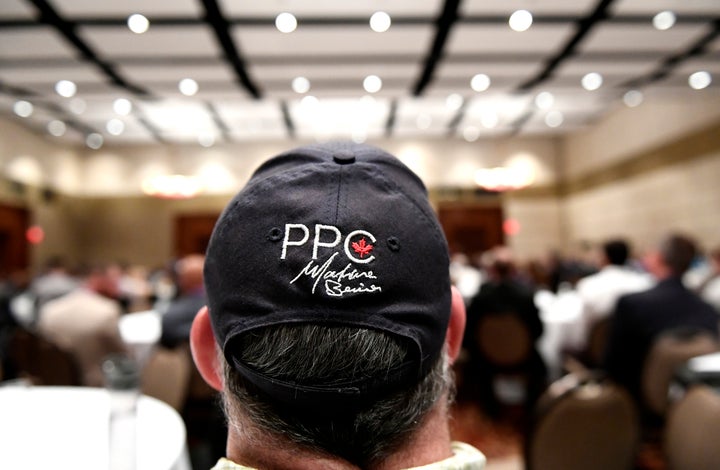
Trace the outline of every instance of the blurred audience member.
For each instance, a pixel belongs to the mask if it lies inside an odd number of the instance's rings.
[[[188,344],[192,322],[199,309],[207,303],[203,280],[204,255],[194,254],[180,259],[176,264],[175,268],[179,297],[171,301],[162,316],[162,333],[160,342],[164,347],[173,348],[180,344]]]
[[[478,390],[480,394],[480,398],[488,412],[492,413],[497,411],[499,404],[493,386],[494,378],[497,372],[494,365],[487,362],[477,341],[476,336],[478,325],[483,317],[490,314],[509,313],[515,315],[527,328],[534,344],[543,333],[543,325],[539,316],[539,312],[534,302],[534,293],[516,279],[516,267],[510,250],[505,247],[497,247],[483,255],[483,264],[489,277],[481,286],[478,293],[472,300],[467,312],[467,326],[463,344],[469,356],[464,378],[469,386]],[[529,358],[520,367],[528,379],[526,391],[526,404],[532,405],[546,387],[547,369],[537,349],[533,347]]]
[[[482,281],[482,274],[479,269],[472,265],[467,255],[460,253],[456,253],[452,255],[450,265],[450,274],[453,285],[458,288],[466,304],[473,298],[478,291]]]
[[[64,261],[59,257],[52,257],[46,263],[44,271],[32,280],[30,287],[30,294],[34,297],[37,308],[42,307],[46,302],[62,296],[74,290],[78,285],[78,280],[73,276],[69,272]]]
[[[713,308],[684,286],[682,278],[696,255],[697,247],[692,239],[676,234],[671,234],[664,239],[658,248],[648,253],[645,259],[646,268],[658,281],[656,285],[647,291],[625,295],[619,298],[613,315],[605,358],[605,367],[609,375],[617,382],[626,387],[640,401],[640,379],[645,358],[654,340],[663,332],[680,328],[689,328],[709,331],[718,336],[718,316]]]
[[[703,277],[695,288],[694,290],[707,302],[714,306],[716,310],[720,313],[720,247],[717,247],[709,253],[708,260],[708,268]]]
[[[126,307],[127,312],[135,312],[151,309],[150,301],[151,293],[150,285],[148,281],[148,272],[146,268],[138,265],[125,267],[118,281],[118,285],[119,295]]]
[[[576,289],[582,301],[582,308],[580,324],[583,332],[578,336],[584,340],[582,344],[574,345],[579,349],[585,348],[588,333],[594,323],[609,316],[613,311],[618,298],[622,295],[649,289],[653,283],[651,276],[636,271],[626,265],[630,252],[630,247],[624,239],[612,239],[603,244],[600,263],[601,267],[599,272],[585,277],[578,281]]]
[[[103,386],[102,362],[109,354],[127,352],[120,335],[117,323],[122,312],[120,305],[112,296],[117,293],[117,288],[105,268],[88,268],[81,276],[81,283],[70,292],[56,299],[49,301],[40,308],[37,326],[39,333],[62,349],[70,352],[75,356],[82,371],[84,384],[90,386]]]

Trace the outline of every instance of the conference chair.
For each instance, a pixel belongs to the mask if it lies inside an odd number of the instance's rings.
[[[720,438],[720,391],[703,384],[697,384],[690,387],[679,401],[670,406],[667,416],[664,437],[664,446],[669,470],[715,470],[720,469],[720,446],[718,442]]]
[[[720,346],[715,338],[708,332],[696,330],[679,329],[665,333],[656,339],[650,349],[642,372],[641,383],[643,404],[647,411],[653,416],[662,418],[666,413],[669,403],[670,388],[675,372],[680,366],[693,357],[718,351]]]
[[[633,468],[640,440],[640,426],[637,411],[631,398],[625,390],[593,373],[589,372],[584,374],[571,373],[551,384],[538,401],[529,435],[525,443],[526,470],[604,470],[608,469],[621,470]]]
[[[78,386],[82,384],[82,379],[80,368],[73,354],[60,348],[54,344],[40,336],[23,329],[16,329],[10,341],[8,349],[9,357],[19,377],[24,377],[30,380],[33,384],[51,386]]]

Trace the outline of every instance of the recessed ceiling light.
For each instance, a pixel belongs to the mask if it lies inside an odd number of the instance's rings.
[[[587,74],[581,79],[581,83],[584,88],[589,91],[593,91],[598,89],[602,86],[603,80],[602,75],[596,72],[592,72]]]
[[[535,105],[540,109],[545,110],[549,109],[553,106],[554,102],[554,96],[549,92],[544,91],[539,93],[535,98]]]
[[[381,78],[376,75],[370,75],[365,78],[363,82],[363,86],[366,92],[371,93],[375,93],[381,90],[382,86],[382,82]]]
[[[529,11],[525,10],[517,10],[510,16],[509,20],[509,24],[511,28],[515,31],[520,32],[526,31],[532,25],[533,19],[532,15]]]
[[[290,33],[294,31],[297,27],[297,20],[295,16],[288,12],[284,12],[277,15],[275,22],[276,27],[280,32],[285,33]]]
[[[300,104],[303,108],[313,108],[319,105],[319,101],[317,97],[310,95],[306,95],[301,99]]]
[[[712,78],[709,72],[705,71],[697,71],[689,76],[688,81],[690,87],[696,90],[700,90],[705,88],[709,86],[712,82]]]
[[[149,26],[149,21],[146,17],[141,14],[133,14],[128,17],[127,23],[128,27],[133,33],[140,34],[144,33],[148,30]]]
[[[470,142],[474,142],[478,139],[480,135],[480,131],[477,127],[473,126],[468,126],[463,129],[463,137],[466,141]]]
[[[110,135],[118,136],[120,135],[125,131],[125,126],[124,122],[119,119],[114,118],[108,121],[106,125],[106,129]]]
[[[292,87],[293,91],[299,94],[303,94],[309,91],[311,86],[310,81],[305,77],[299,76],[294,78],[292,82]]]
[[[544,119],[547,126],[554,128],[558,127],[562,124],[564,119],[563,115],[560,111],[551,111],[546,114]]]
[[[210,133],[205,133],[198,136],[198,141],[200,145],[206,148],[212,147],[215,143],[215,139],[216,140],[214,135]]]
[[[448,96],[445,103],[447,108],[451,110],[455,111],[461,108],[463,104],[464,100],[462,96],[458,94],[453,93]]]
[[[491,83],[490,77],[488,75],[480,73],[475,75],[471,80],[471,87],[474,91],[478,92],[482,92],[487,90]]]
[[[86,136],[85,142],[88,147],[95,150],[101,148],[104,142],[102,135],[95,133],[91,133]]]
[[[78,115],[82,114],[86,110],[87,106],[85,101],[83,99],[79,98],[74,98],[74,99],[70,101],[69,107],[72,113]]]
[[[492,110],[488,110],[483,112],[480,118],[480,121],[483,127],[490,129],[495,128],[499,122],[499,118],[496,112]]]
[[[352,139],[354,143],[361,144],[367,141],[367,131],[362,129],[356,129],[352,131],[351,135],[351,139]]]
[[[24,118],[28,117],[32,114],[34,109],[33,105],[29,102],[24,100],[20,100],[15,102],[13,108],[14,113],[19,116]]]
[[[116,113],[124,116],[129,115],[132,110],[132,103],[128,99],[122,98],[117,98],[113,103],[113,108]]]
[[[382,11],[378,11],[373,14],[370,19],[370,26],[373,31],[378,32],[384,32],[388,30],[391,25],[391,17],[387,13]]]
[[[654,27],[658,30],[666,30],[670,28],[675,24],[676,20],[675,14],[671,11],[662,11],[654,16],[652,21]]]
[[[432,123],[432,118],[429,114],[422,113],[417,116],[416,120],[416,124],[418,128],[424,130],[429,129]]]
[[[77,88],[74,82],[67,80],[59,80],[55,85],[55,90],[57,94],[68,99],[76,94]]]
[[[57,120],[53,120],[48,123],[47,128],[48,132],[52,135],[56,137],[60,137],[64,135],[67,129],[66,125],[63,121]]]
[[[642,103],[644,98],[642,92],[638,90],[628,90],[623,96],[623,101],[627,107],[637,107]]]
[[[189,78],[185,78],[180,81],[178,87],[182,94],[188,96],[192,96],[196,94],[199,88],[198,83],[194,80]]]

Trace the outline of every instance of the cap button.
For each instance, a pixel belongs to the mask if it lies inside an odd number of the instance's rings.
[[[333,153],[333,159],[335,163],[343,165],[344,164],[349,164],[354,163],[356,159],[354,153],[348,150],[339,150]]]

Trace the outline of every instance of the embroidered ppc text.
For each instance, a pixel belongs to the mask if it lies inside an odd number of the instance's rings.
[[[330,225],[316,224],[314,228],[311,259],[289,283],[293,284],[301,279],[312,279],[312,294],[320,286],[329,297],[341,297],[356,294],[381,292],[382,288],[377,283],[377,277],[372,270],[365,267],[375,259],[373,252],[376,239],[371,233],[363,230],[355,230],[346,235],[343,240],[343,235],[337,227]],[[305,224],[286,224],[280,259],[286,259],[289,250],[304,246],[310,239],[310,230]],[[342,243],[342,250],[336,250],[325,260],[318,260],[320,248],[335,249]],[[342,268],[343,253],[348,262]]]

